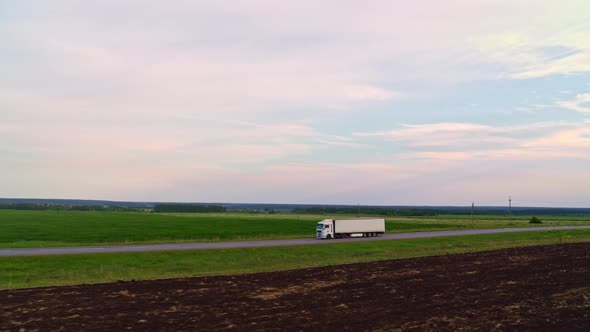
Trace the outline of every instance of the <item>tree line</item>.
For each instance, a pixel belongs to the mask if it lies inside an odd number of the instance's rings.
[[[24,210],[41,211],[45,210],[60,211],[89,211],[112,212],[143,212],[147,210],[144,208],[129,207],[113,206],[91,205],[66,205],[50,204],[28,203],[0,203],[0,210]]]
[[[363,207],[349,206],[327,206],[325,207],[318,206],[314,207],[294,208],[291,213],[308,214],[340,214],[353,215],[357,214],[368,215],[391,216],[421,216],[454,215],[470,215],[472,212],[470,207],[457,207],[437,208],[435,207],[399,208],[368,206]],[[511,214],[516,216],[539,215],[586,215],[590,214],[590,208],[513,208]],[[473,211],[473,215],[506,215],[510,214],[508,208],[494,207],[476,207]]]
[[[159,213],[157,212],[178,213],[197,213],[220,212],[225,212],[226,208],[222,206],[218,205],[205,205],[183,204],[170,204],[155,204],[153,211]]]
[[[375,207],[310,207],[306,208],[297,208],[292,211],[293,213],[308,214],[344,214],[351,215],[359,213],[365,215],[397,216],[433,216],[437,215],[436,211],[427,209],[399,209]]]

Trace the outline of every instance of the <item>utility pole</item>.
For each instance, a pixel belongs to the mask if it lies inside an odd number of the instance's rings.
[[[474,206],[474,202],[472,202],[471,211],[471,223],[473,226],[473,220]]]
[[[510,195],[508,200],[509,202],[509,218],[511,222],[512,219],[512,213],[511,206],[511,202],[512,200]]]
[[[360,216],[360,203],[357,203],[357,218],[361,217]]]

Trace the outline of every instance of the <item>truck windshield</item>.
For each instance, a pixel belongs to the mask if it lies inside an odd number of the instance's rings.
[[[322,230],[323,228],[323,224],[318,224],[317,226],[317,230]]]

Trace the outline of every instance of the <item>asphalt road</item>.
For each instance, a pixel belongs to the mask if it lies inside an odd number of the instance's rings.
[[[134,245],[100,246],[68,247],[34,248],[26,248],[0,249],[0,256],[29,256],[52,255],[77,254],[106,253],[141,252],[179,250],[188,250],[209,249],[232,248],[268,247],[277,246],[308,245],[315,245],[331,243],[392,240],[454,236],[487,234],[560,230],[590,229],[590,226],[557,226],[551,227],[509,228],[494,229],[460,230],[387,234],[377,237],[324,240],[320,240],[313,238],[282,240],[245,241],[227,242],[211,242],[189,243]]]

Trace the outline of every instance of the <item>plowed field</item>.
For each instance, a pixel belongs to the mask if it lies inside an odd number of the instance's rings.
[[[205,277],[0,291],[0,330],[36,329],[73,331],[78,330],[207,330],[390,330],[398,328],[405,330],[586,330],[590,330],[590,243],[519,248],[466,254],[385,261],[289,271],[231,276]]]

